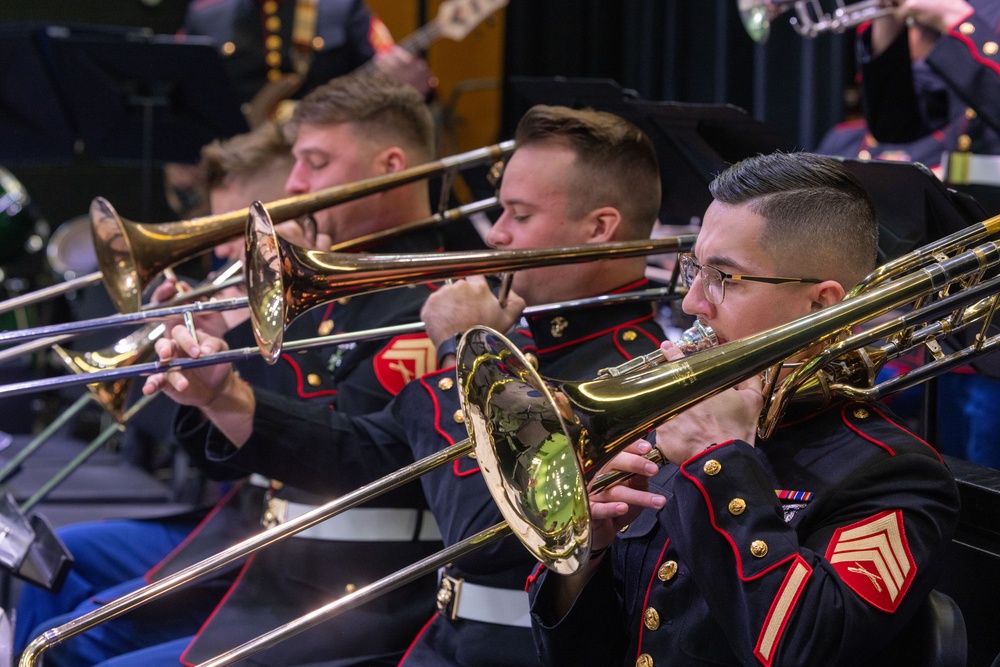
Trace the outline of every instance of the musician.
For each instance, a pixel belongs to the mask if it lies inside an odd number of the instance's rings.
[[[487,240],[499,250],[647,239],[659,209],[660,185],[655,153],[648,138],[631,124],[611,114],[554,107],[533,107],[521,121],[515,136],[518,147],[506,166],[499,196],[504,209]],[[466,438],[452,366],[410,382],[384,411],[358,418],[315,409],[255,390],[255,412],[229,425],[216,422],[230,437],[209,442],[209,458],[272,475],[316,491],[341,493]],[[427,601],[439,605],[406,653],[402,665],[537,665],[527,620],[527,598],[522,587],[535,561],[516,540],[507,540],[458,560],[441,572],[441,590]],[[516,274],[507,303],[502,306],[480,278],[444,285],[428,299],[421,314],[443,364],[453,363],[453,335],[481,323],[503,331],[517,322],[523,306],[636,289],[645,284],[643,258],[533,269]],[[535,315],[515,327],[511,335],[536,362],[541,373],[562,378],[588,378],[601,369],[652,350],[663,337],[649,304],[632,303]],[[474,460],[465,458],[422,477],[422,486],[446,541],[449,545],[502,520]],[[277,651],[300,640],[296,638],[276,647]],[[337,618],[322,627],[339,627]]]
[[[312,608],[318,603],[439,549],[440,539],[428,515],[421,533],[393,529],[393,523],[423,521],[423,498],[415,484],[360,510],[354,522],[370,522],[373,529],[365,536],[319,529],[251,557],[218,607],[197,616],[182,608],[164,612],[158,603],[150,607],[156,623],[171,626],[174,613],[197,617],[195,627],[171,641],[143,648],[149,635],[127,618],[107,626],[130,629],[132,635],[102,648],[104,658],[113,651],[133,650],[106,662],[116,665],[171,665],[201,662]],[[296,195],[398,171],[432,158],[432,120],[421,95],[410,87],[380,78],[348,75],[324,84],[300,102],[293,122],[295,163],[286,183],[287,194]],[[322,411],[370,412],[384,405],[413,370],[403,365],[378,364],[398,347],[431,350],[426,338],[411,338],[316,350],[306,355],[287,355],[274,367],[250,363],[229,380],[231,386],[266,386],[291,397],[294,402],[315,401]],[[346,619],[351,630],[334,636],[324,627],[279,651],[259,656],[263,664],[284,665],[313,662],[335,644],[345,664],[381,664],[394,661],[426,616],[434,588],[433,576],[391,595],[384,608],[360,610]],[[223,543],[230,521],[247,522],[255,531],[310,508],[322,500],[274,481],[267,489],[256,487],[264,480],[253,480],[227,503],[228,517],[213,514],[205,527],[148,575],[152,581],[207,555],[206,544],[215,544],[216,552],[236,542]],[[414,183],[315,213],[316,242],[325,246],[429,216],[429,202],[425,183]],[[422,287],[378,293],[333,303],[296,323],[299,337],[342,332],[415,320],[428,290]],[[229,404],[226,390],[212,393],[213,402],[203,410],[183,409],[178,418],[178,440],[202,450],[211,423],[204,416]],[[438,233],[425,231],[398,238],[377,249],[386,252],[435,252],[442,246]],[[194,401],[186,377],[161,375],[148,379],[145,392],[161,389],[182,403]],[[247,326],[242,328],[226,335],[233,345],[252,345]],[[218,323],[199,317],[204,336],[218,329]],[[99,660],[87,657],[68,664],[93,664]],[[161,340],[157,347],[162,352],[172,346]]]
[[[648,491],[623,485],[591,498],[594,555],[577,574],[565,577],[546,570],[531,582],[532,616],[545,664],[796,665],[899,664],[899,647],[889,648],[934,585],[944,550],[957,524],[958,498],[954,479],[931,447],[897,425],[893,416],[879,403],[837,401],[819,411],[793,407],[771,438],[757,438],[756,427],[762,406],[761,379],[754,377],[690,408],[656,430],[656,447],[672,463],[651,481]],[[683,309],[716,330],[720,342],[734,341],[835,304],[875,265],[877,230],[874,209],[862,187],[837,161],[803,153],[751,157],[727,169],[711,185],[714,201],[707,210],[694,254],[682,259],[688,291]],[[662,348],[672,360],[682,355],[667,343]]]

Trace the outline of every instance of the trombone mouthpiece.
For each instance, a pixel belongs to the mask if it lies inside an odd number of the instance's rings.
[[[695,321],[694,325],[683,332],[679,339],[675,343],[678,348],[683,352],[687,354],[707,349],[718,345],[718,340],[713,330],[710,326],[704,324],[699,321]]]

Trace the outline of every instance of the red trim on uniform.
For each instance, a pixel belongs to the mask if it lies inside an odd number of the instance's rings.
[[[637,640],[637,650],[636,661],[642,653],[642,646],[643,636],[645,629],[645,624],[643,618],[645,610],[648,606],[648,602],[653,584],[657,579],[656,575],[665,553],[670,543],[670,538],[668,538],[665,543],[657,560],[657,566],[653,571],[643,601],[642,607],[640,611],[639,634]]]
[[[994,71],[1000,77],[1000,64],[985,58],[979,55],[977,46],[974,42],[963,34],[952,29],[947,34],[965,44],[974,60],[985,67]]]
[[[418,381],[427,391],[431,399],[434,406],[434,417],[433,421],[435,430],[450,446],[455,446],[455,441],[440,427],[441,411],[440,405],[433,390],[427,383],[427,378],[440,374],[444,371],[428,374],[419,378]],[[479,469],[478,465],[474,468],[467,471],[460,470],[460,459],[453,461],[453,472],[458,477],[466,477],[478,473]]]
[[[545,568],[544,564],[540,562],[536,564],[536,565],[533,571],[526,580],[524,589],[526,593],[529,592],[530,586],[534,584]]]
[[[638,332],[643,334],[658,347],[660,341],[654,336],[645,330],[637,327],[630,327],[622,325],[619,329],[626,329]],[[624,347],[619,341],[618,331],[615,332],[614,341],[615,346],[626,360],[631,360],[633,357]]]
[[[776,652],[774,648],[778,645],[789,620],[809,578],[812,574],[813,568],[799,555],[791,565],[774,599],[766,617],[754,651],[755,656],[767,667],[773,663],[773,658]],[[761,650],[765,632],[769,629],[770,623],[776,612],[783,613],[780,624],[771,642],[771,651],[769,656],[762,655]],[[800,566],[806,568],[806,574],[802,579],[795,583],[796,587],[792,600],[781,608],[776,608],[789,586],[794,582],[790,580]]]
[[[649,284],[648,278],[643,277],[633,282],[621,287],[612,290],[607,294],[615,294],[624,293],[637,290],[638,288]]]
[[[744,577],[742,558],[738,547],[729,534],[718,525],[712,505],[707,491],[697,478],[687,471],[686,466],[699,458],[722,447],[732,444],[735,440],[731,440],[724,443],[718,444],[708,448],[691,457],[680,466],[680,472],[686,478],[698,489],[704,499],[710,522],[714,530],[722,536],[730,545],[737,564],[737,575],[741,581],[746,582],[755,580],[781,567],[788,562],[798,557],[797,553],[776,562],[753,577]]]
[[[934,447],[924,440],[890,418],[876,406],[872,406],[872,409],[886,421],[892,424],[905,433],[911,436],[929,448],[937,457],[943,465],[944,462],[939,452]]]
[[[583,337],[564,342],[548,348],[538,349],[538,354],[545,354],[586,341],[597,338],[624,327],[636,326],[640,323],[652,320],[654,315],[651,312],[649,315],[627,322],[618,325]]]
[[[323,314],[321,321],[329,319],[332,310],[337,302],[334,300],[328,304],[326,309]]]
[[[886,444],[875,439],[862,431],[849,420],[846,411],[848,406],[845,406],[841,411],[842,420],[847,427],[861,438],[885,450],[890,456],[895,456],[895,451]]]
[[[244,576],[254,559],[254,555],[251,555],[246,562],[233,582],[228,589],[226,593],[201,626],[181,655],[180,660],[181,664],[187,667],[196,667],[194,664],[186,660],[188,653],[199,638],[207,628],[226,602],[232,595],[235,591],[239,582]]]
[[[292,368],[296,376],[297,382],[297,386],[296,390],[299,398],[306,399],[310,399],[323,396],[333,396],[337,394],[337,389],[325,390],[321,390],[314,392],[304,392],[302,371],[298,364],[294,360],[291,355],[282,352],[281,358],[285,360]]]
[[[181,543],[180,543],[155,565],[143,576],[147,584],[153,583],[151,577],[166,564],[166,562],[178,552],[184,548],[196,537],[198,533],[228,502],[247,482],[244,481],[237,484],[221,499],[217,502],[209,512],[188,534]]]
[[[427,630],[430,626],[439,616],[436,612],[421,628],[403,655],[397,667],[401,667],[407,659],[420,638]]]

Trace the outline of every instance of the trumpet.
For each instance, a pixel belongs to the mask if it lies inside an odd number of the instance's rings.
[[[790,23],[799,35],[812,39],[823,33],[840,33],[867,21],[893,13],[896,4],[891,0],[862,0],[848,4],[841,0],[836,0],[836,8],[831,12],[825,12],[819,0],[737,0],[738,11],[745,29],[752,39],[760,44],[766,42],[770,32],[771,21],[781,14],[794,9],[796,15],[790,18]]]
[[[969,244],[1000,232],[1000,215],[915,251],[874,273],[840,303],[769,331],[696,353],[680,360],[579,382],[561,382],[550,388],[521,354],[497,332],[481,327],[466,332],[458,349],[458,385],[470,438],[231,548],[170,578],[125,596],[33,640],[22,656],[21,667],[30,667],[45,648],[118,615],[259,548],[304,529],[474,451],[505,521],[271,632],[205,664],[215,667],[239,659],[366,601],[513,532],[540,561],[560,572],[574,572],[590,557],[588,492],[596,489],[595,472],[633,440],[688,407],[823,343],[851,340],[849,332],[896,309],[913,306],[904,316],[878,325],[852,342],[868,346],[867,336],[890,337],[883,355],[861,355],[876,364],[903,352],[902,341],[920,341],[920,332],[941,334],[976,323],[989,324],[1000,290],[1000,277],[982,280],[989,270],[1000,266],[1000,244],[990,241],[966,250]],[[814,370],[832,394],[849,393],[851,382],[869,386],[873,375],[871,365],[839,363],[850,351],[840,346],[837,357]],[[996,348],[999,339],[984,337],[977,354]],[[881,386],[871,386],[865,396],[881,397]],[[762,411],[762,427],[770,411]]]

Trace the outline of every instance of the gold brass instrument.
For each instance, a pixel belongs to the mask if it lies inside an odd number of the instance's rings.
[[[765,43],[769,35],[771,21],[784,12],[794,10],[795,14],[789,21],[798,34],[811,39],[823,33],[841,33],[866,21],[893,13],[895,6],[891,0],[862,0],[848,4],[841,0],[836,0],[836,8],[830,12],[825,11],[819,0],[737,0],[738,9],[744,27],[753,40],[759,43]]]
[[[573,572],[590,557],[588,496],[596,471],[634,439],[688,407],[755,374],[771,369],[804,351],[847,336],[852,329],[899,308],[915,306],[894,324],[875,325],[872,335],[884,337],[894,328],[900,340],[915,340],[916,331],[934,329],[942,316],[956,324],[987,323],[993,306],[1000,291],[1000,278],[981,279],[987,270],[1000,266],[1000,245],[990,241],[965,252],[965,244],[1000,232],[1000,216],[909,254],[878,271],[844,301],[786,325],[674,361],[626,373],[604,373],[594,380],[559,383],[551,390],[524,357],[496,332],[480,327],[467,332],[459,349],[459,388],[472,438],[420,461],[329,504],[235,546],[169,579],[124,597],[33,640],[19,664],[28,667],[45,648],[127,611],[257,548],[311,526],[380,492],[474,451],[509,527],[501,523],[421,562],[355,592],[205,664],[214,666],[227,664],[415,578],[513,531],[535,556],[559,572]],[[837,383],[870,380],[867,367],[859,375],[834,360],[820,369]],[[982,344],[982,352],[996,346],[996,337]]]
[[[589,244],[559,248],[469,251],[445,253],[397,255],[353,254],[313,251],[290,243],[277,235],[267,209],[258,202],[250,207],[247,232],[246,273],[248,299],[255,337],[266,361],[273,364],[281,354],[284,330],[287,324],[310,308],[345,296],[472,275],[493,273],[569,263],[673,253],[694,244],[694,235],[601,244]]]

